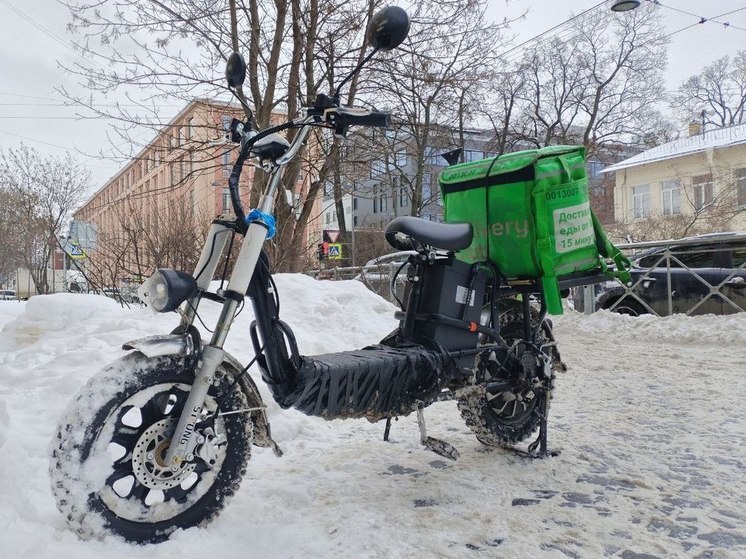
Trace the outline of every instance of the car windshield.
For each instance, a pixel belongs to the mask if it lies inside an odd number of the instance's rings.
[[[711,268],[726,267],[730,260],[731,249],[721,246],[694,246],[672,247],[671,252],[670,264],[671,268]],[[663,248],[656,248],[639,254],[633,259],[636,266],[641,268],[662,267],[668,267],[668,261]]]

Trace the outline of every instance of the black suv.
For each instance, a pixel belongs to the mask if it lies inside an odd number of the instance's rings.
[[[650,313],[665,316],[674,313],[685,313],[690,315],[713,314],[729,314],[746,310],[746,233],[720,233],[687,238],[666,246],[651,248],[630,257],[632,264],[632,287],[630,293],[618,280],[608,281],[594,285],[595,309],[606,309],[635,316]],[[584,288],[574,288],[573,298],[576,310],[585,311]]]

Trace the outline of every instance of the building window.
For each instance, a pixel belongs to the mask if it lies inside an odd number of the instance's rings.
[[[597,160],[591,160],[587,162],[588,172],[588,178],[592,180],[598,179],[600,176],[602,171],[605,167],[603,163]]]
[[[231,172],[230,165],[230,151],[225,151],[222,155],[222,173],[223,177],[229,177]]]
[[[189,118],[187,121],[186,126],[186,139],[190,140],[193,136],[193,118]]]
[[[476,161],[480,160],[484,158],[484,152],[477,150],[465,150],[464,154],[464,158],[465,162],[469,162]]]
[[[325,223],[328,224],[331,222],[331,216],[330,212],[326,212],[325,215]]]
[[[639,219],[645,218],[649,216],[651,207],[650,185],[639,185],[632,188],[633,200],[633,212],[634,218]]]
[[[735,183],[737,199],[738,206],[746,206],[746,168],[742,168],[735,171]]]
[[[371,167],[371,178],[379,177],[385,173],[385,165],[383,161],[376,160],[372,162]]]
[[[352,201],[352,205],[353,211],[358,209],[358,199],[355,197],[353,197]]]
[[[398,151],[396,154],[396,165],[400,167],[403,167],[407,165],[408,161],[408,157],[406,152],[404,151]]]
[[[325,198],[332,198],[333,196],[333,184],[329,182],[325,182],[323,185],[323,194]]]
[[[353,216],[353,228],[358,226],[358,216]]]
[[[222,201],[222,211],[223,213],[231,211],[231,207],[230,188],[223,188],[222,193],[221,201]]]
[[[384,212],[388,210],[388,198],[385,192],[385,191],[381,194],[380,201],[380,212]]]
[[[432,196],[431,175],[428,173],[424,173],[422,180],[422,204],[429,204]]]
[[[406,191],[404,186],[399,187],[399,203],[400,207],[404,207],[406,205],[407,199]]]
[[[681,197],[680,184],[678,180],[671,180],[667,181],[663,181],[661,186],[662,190],[662,199],[663,215],[673,215],[681,213]]]
[[[692,181],[694,198],[694,206],[695,210],[703,210],[713,202],[713,183],[711,174],[692,177]]]
[[[440,148],[426,147],[425,150],[425,163],[430,165],[445,166],[447,162],[440,155],[442,150]]]

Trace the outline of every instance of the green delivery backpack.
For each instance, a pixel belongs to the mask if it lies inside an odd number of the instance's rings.
[[[439,181],[443,196],[446,222],[470,222],[475,230],[471,247],[459,253],[459,259],[472,263],[490,260],[507,279],[540,279],[548,313],[563,314],[557,277],[599,269],[628,283],[630,262],[609,240],[590,208],[584,150],[582,146],[551,146],[540,149],[521,151],[493,158],[451,166],[440,173]],[[613,272],[606,267],[605,258],[612,258],[617,265]]]

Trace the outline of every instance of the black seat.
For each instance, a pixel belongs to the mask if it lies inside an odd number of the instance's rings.
[[[410,250],[419,248],[411,241],[416,240],[419,244],[446,250],[460,250],[468,248],[472,244],[473,234],[472,225],[467,223],[438,223],[411,216],[404,216],[393,219],[386,228],[385,237],[390,245],[399,250]]]

